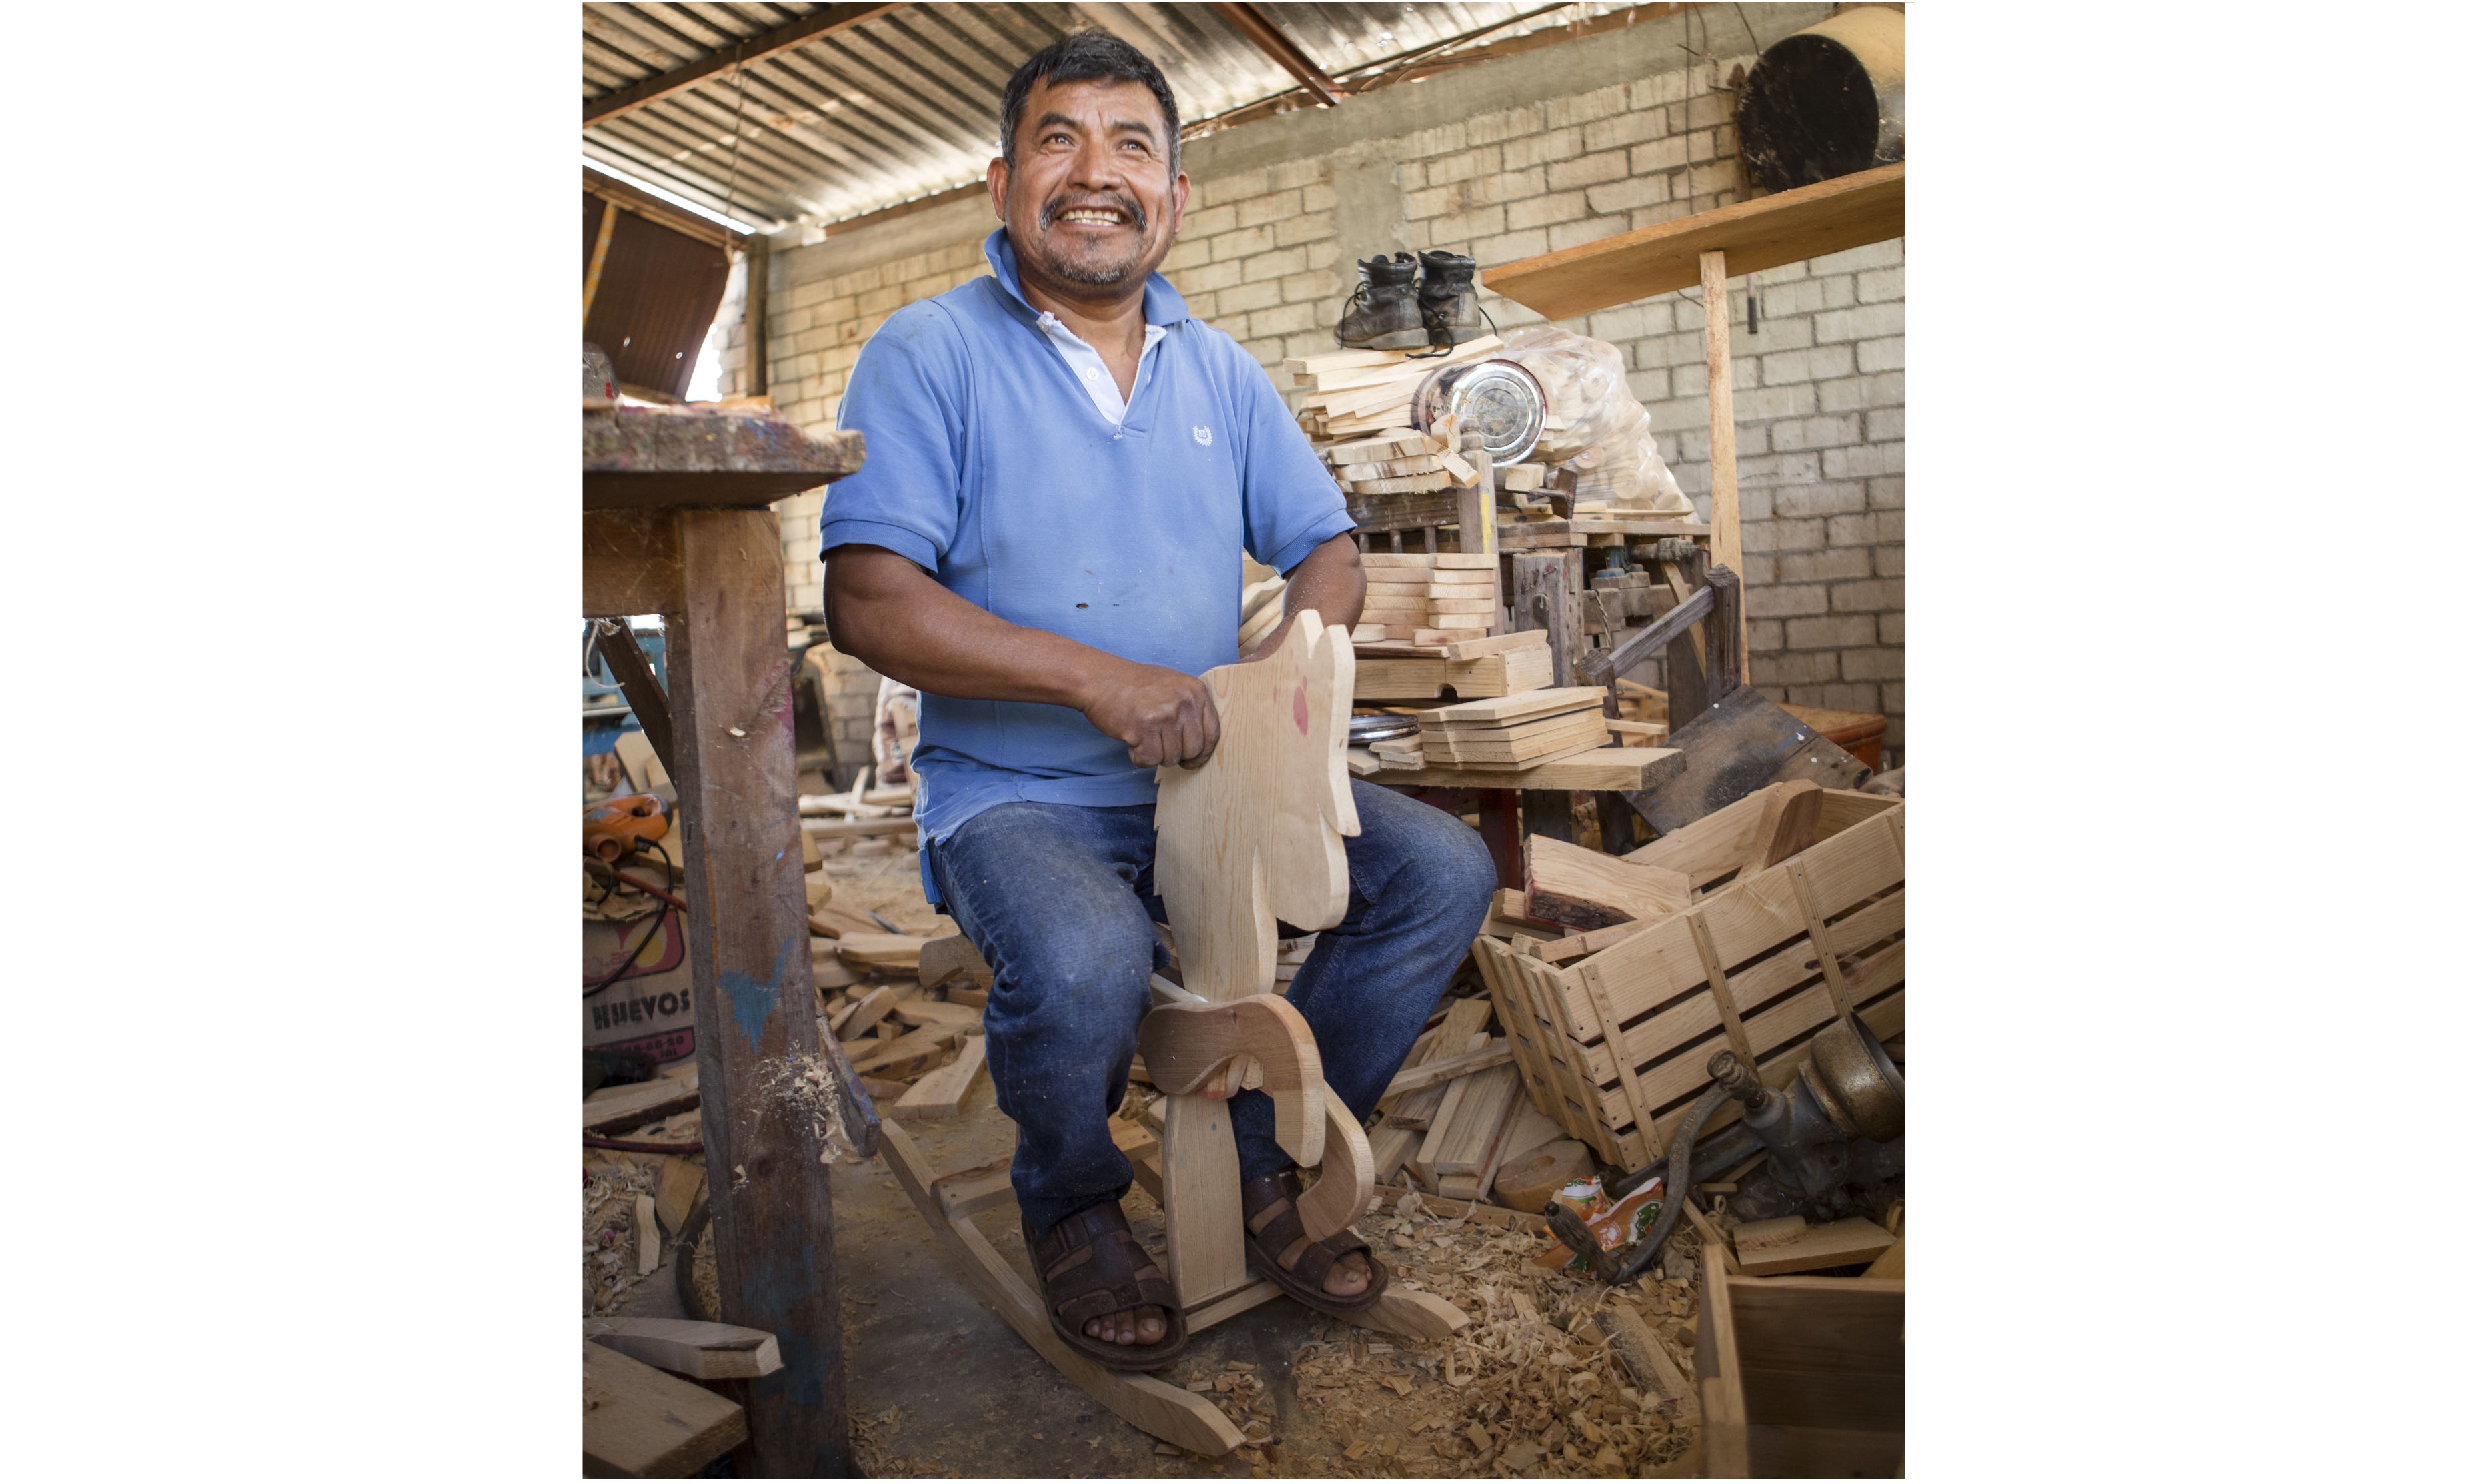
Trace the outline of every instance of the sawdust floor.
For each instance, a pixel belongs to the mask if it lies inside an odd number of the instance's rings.
[[[1637,1389],[1590,1316],[1600,1301],[1632,1308],[1689,1374],[1691,1356],[1678,1332],[1692,1312],[1690,1231],[1666,1257],[1665,1276],[1607,1294],[1591,1279],[1531,1265],[1545,1239],[1496,1225],[1433,1217],[1415,1206],[1370,1212],[1359,1227],[1405,1280],[1461,1305],[1473,1325],[1445,1343],[1390,1339],[1317,1314],[1282,1298],[1199,1334],[1162,1379],[1210,1392],[1252,1441],[1222,1460],[1173,1452],[1093,1400],[1044,1362],[980,1298],[878,1160],[832,1167],[849,1403],[859,1459],[875,1476],[1162,1477],[1690,1477],[1696,1426],[1690,1406]],[[836,853],[824,865],[841,899],[920,932],[937,926],[919,890],[913,851]],[[1009,1153],[1016,1131],[984,1092],[954,1119],[914,1123],[909,1129],[937,1172],[978,1167]],[[1015,1211],[1008,1206],[980,1216],[980,1226],[1008,1260],[1026,1267]],[[1162,1213],[1136,1187],[1126,1204],[1143,1242],[1163,1254]],[[671,1272],[656,1273],[633,1298],[671,1301]]]

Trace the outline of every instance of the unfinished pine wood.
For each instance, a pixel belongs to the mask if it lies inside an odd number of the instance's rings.
[[[1421,1136],[1417,1130],[1387,1125],[1377,1126],[1370,1135],[1369,1142],[1375,1181],[1378,1184],[1394,1179],[1421,1142]]]
[[[1453,1070],[1449,1074],[1431,1085],[1394,1099],[1390,1121],[1421,1131],[1429,1129],[1445,1115],[1450,1087],[1473,1073],[1469,1070]],[[1482,1054],[1490,1039],[1484,1032],[1473,1032],[1466,1038],[1445,1041],[1444,1045],[1451,1051],[1448,1061],[1471,1063],[1473,1070],[1493,1061]]]
[[[1429,765],[1422,769],[1394,773],[1390,781],[1397,787],[1492,788],[1557,791],[1634,791],[1656,786],[1684,769],[1684,756],[1674,749],[1592,748],[1559,757],[1546,758],[1512,767],[1486,765]]]
[[[850,1054],[851,1068],[859,1072],[899,1065],[935,1054],[962,1035],[960,1031],[936,1026],[915,1031],[887,1042],[858,1045]]]
[[[955,1116],[962,1110],[986,1070],[986,1037],[981,1033],[964,1035],[958,1056],[954,1062],[923,1076],[894,1104],[892,1112],[901,1119],[935,1119]]]
[[[1740,275],[1903,235],[1903,163],[1895,163],[1665,222],[1482,271],[1480,284],[1555,321],[1694,286],[1702,281],[1701,259],[1706,252],[1722,254],[1726,274]]]
[[[1822,796],[1817,833],[1819,842],[1902,804],[1900,797],[1852,790],[1825,789]]]
[[[929,940],[919,949],[916,966],[920,985],[929,989],[956,981],[982,987],[991,985],[993,975],[973,943],[962,934],[955,933],[948,936]]]
[[[1414,1067],[1395,1075],[1387,1088],[1386,1097],[1418,1091],[1508,1062],[1512,1055],[1509,1042],[1502,1039],[1494,1039],[1478,1051],[1462,1056]]]
[[[1530,917],[1585,931],[1625,923],[1665,918],[1691,905],[1694,883],[1683,873],[1634,864],[1548,836],[1533,835],[1525,843],[1525,905]]]
[[[1497,739],[1492,729],[1473,736],[1464,732],[1420,732],[1422,750],[1429,765],[1479,768],[1518,768],[1600,747],[1608,738],[1603,720],[1595,710],[1586,710],[1551,728],[1533,732],[1524,740],[1509,742]]]
[[[903,972],[913,974],[917,969],[918,957],[926,940],[910,934],[846,932],[838,939],[838,954],[843,960],[858,968],[888,973]]]
[[[1376,1331],[1409,1337],[1435,1340],[1445,1339],[1470,1324],[1467,1315],[1456,1305],[1434,1295],[1416,1292],[1392,1282],[1373,1306],[1342,1316],[1347,1322]]]
[[[1187,1310],[1240,1289],[1252,1280],[1245,1260],[1239,1166],[1228,1100],[1195,1094],[1169,1097],[1165,1110],[1162,1204],[1166,1209],[1168,1271],[1181,1302]]]
[[[1746,1274],[1758,1276],[1806,1271],[1873,1261],[1895,1243],[1895,1236],[1874,1221],[1863,1217],[1851,1217],[1820,1225],[1809,1226],[1792,1237],[1750,1249],[1741,1240],[1736,1252]]]
[[[866,1039],[867,1035],[881,1018],[897,1006],[898,986],[886,985],[871,988],[862,1000],[857,1002],[840,1029],[844,1043],[851,1047]]]
[[[753,1379],[779,1371],[784,1365],[776,1337],[758,1329],[712,1322],[655,1318],[585,1318],[584,1337],[653,1367],[695,1380]]]
[[[704,1169],[697,1160],[683,1156],[666,1156],[662,1161],[655,1200],[657,1218],[668,1233],[680,1233],[705,1183]]]
[[[1343,1102],[1325,1084],[1322,1131],[1323,1139],[1319,1177],[1298,1197],[1297,1212],[1305,1235],[1317,1241],[1347,1229],[1362,1213],[1375,1184],[1375,1161],[1363,1130]]]
[[[1261,1064],[1261,1088],[1274,1102],[1275,1140],[1301,1166],[1316,1163],[1324,1155],[1323,1080],[1318,1047],[1301,1013],[1284,999],[1267,992],[1222,1003],[1201,1002],[1158,1006],[1142,1018],[1138,1046],[1152,1085],[1168,1094],[1199,1093],[1216,1072],[1244,1058]]]
[[[1488,999],[1467,998],[1454,1001],[1435,1030],[1426,1033],[1412,1052],[1407,1070],[1442,1066],[1471,1055],[1472,1037],[1479,1036],[1491,1009]],[[1399,1095],[1388,1090],[1377,1105],[1388,1116],[1423,1099],[1430,1119],[1433,1107],[1441,1102],[1440,1082],[1430,1082],[1418,1092]]]
[[[1221,742],[1207,764],[1195,769],[1160,768],[1156,876],[1189,988],[1215,1002],[1264,992],[1274,979],[1277,917],[1308,929],[1331,927],[1343,918],[1348,900],[1346,855],[1339,838],[1359,832],[1345,761],[1347,723],[1353,689],[1353,658],[1344,628],[1324,629],[1316,613],[1299,613],[1285,640],[1263,661],[1216,668],[1205,676],[1220,711]]]
[[[604,1132],[632,1128],[697,1105],[700,1101],[697,1072],[680,1078],[662,1076],[646,1082],[599,1089],[583,1101],[583,1127],[587,1132]]]
[[[1516,1073],[1508,1063],[1473,1074],[1455,1115],[1443,1120],[1446,1130],[1428,1167],[1421,1165],[1421,1172],[1440,1183],[1445,1175],[1477,1175],[1489,1154],[1493,1142],[1504,1127],[1515,1099],[1521,1096]]]
[[[1704,341],[1711,443],[1711,562],[1742,577],[1742,528],[1736,480],[1736,434],[1732,404],[1732,374],[1725,252],[1711,249],[1699,254],[1698,271],[1705,300]],[[1740,675],[1751,672],[1746,663],[1742,613],[1737,619]],[[1898,200],[1899,177],[1895,176],[1894,190]]]
[[[604,1345],[583,1339],[583,1475],[592,1478],[689,1478],[748,1437],[744,1410],[728,1399]]]
[[[1707,1241],[1703,1246],[1702,1281],[1697,1290],[1698,1323],[1695,1348],[1697,1390],[1702,1416],[1702,1439],[1707,1474],[1714,1478],[1748,1478],[1746,1400],[1725,1260],[1725,1246]]]
[[[1812,780],[1787,780],[1759,790],[1764,802],[1748,846],[1746,858],[1737,871],[1737,879],[1746,879],[1798,853],[1816,842],[1824,789]]]
[[[1244,1435],[1208,1400],[1147,1375],[1108,1371],[1068,1347],[1053,1332],[1032,1284],[1013,1269],[967,1219],[948,1220],[931,1191],[934,1176],[901,1126],[885,1123],[880,1143],[881,1158],[931,1228],[957,1258],[979,1292],[1021,1338],[1084,1391],[1143,1431],[1177,1445],[1216,1457],[1241,1444]]]
[[[1685,921],[1691,913],[1701,912],[1723,964],[1740,963],[1808,931],[1786,864],[1714,893],[1691,908],[1594,956],[1609,962],[1608,979],[1620,1019],[1629,1020],[1702,985],[1705,978]],[[1903,868],[1901,835],[1893,827],[1847,830],[1792,859],[1805,861],[1815,899],[1827,914],[1838,916],[1903,883]],[[1586,1041],[1597,1038],[1596,1021],[1570,970],[1557,978],[1572,987],[1563,1000],[1571,1032]],[[1831,936],[1845,954],[1867,945],[1848,941],[1836,926]],[[1881,821],[1901,821],[1906,806],[1898,806],[1879,816]]]
[[[1517,951],[1548,962],[1559,962],[1586,956],[1621,941],[1627,936],[1649,926],[1647,921],[1628,921],[1604,928],[1551,940],[1516,940],[1513,946]]]
[[[983,1015],[979,1009],[918,997],[893,1005],[891,1013],[898,1020],[912,1027],[938,1026],[970,1035],[982,1031]]]
[[[1538,1213],[1566,1183],[1591,1174],[1595,1164],[1588,1147],[1576,1139],[1566,1138],[1547,1142],[1505,1161],[1493,1182],[1493,1196],[1506,1207]]]
[[[1604,688],[1568,686],[1540,690],[1518,696],[1467,701],[1418,712],[1414,719],[1423,726],[1445,728],[1503,728],[1541,718],[1601,706],[1606,695]]]
[[[1460,1106],[1475,1073],[1445,1083],[1441,1099],[1416,1154],[1410,1162],[1412,1177],[1431,1193],[1436,1187],[1435,1163],[1457,1119]],[[1482,1042],[1483,1035],[1472,1039]]]
[[[1594,1310],[1595,1324],[1611,1340],[1612,1351],[1643,1389],[1665,1397],[1670,1415],[1689,1420],[1697,1413],[1698,1404],[1693,1384],[1669,1356],[1648,1326],[1634,1311],[1610,1302]]]

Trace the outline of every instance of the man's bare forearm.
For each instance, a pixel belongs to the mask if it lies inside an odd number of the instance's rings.
[[[839,650],[859,659],[875,671],[927,693],[959,699],[1026,701],[1084,708],[1117,670],[1141,667],[1060,635],[1011,623],[956,595],[904,557],[880,548],[858,546],[833,549],[826,561],[824,605],[832,642]]]
[[[1135,766],[1173,763],[1196,767],[1212,754],[1218,736],[1217,711],[1203,681],[1175,670],[1130,661],[1051,632],[1011,623],[951,592],[905,557],[876,546],[835,547],[826,556],[824,606],[833,645],[882,674],[926,693],[958,699],[1038,702],[1076,709],[1100,730],[1126,743]]]
[[[1299,611],[1317,611],[1324,625],[1342,625],[1354,629],[1361,614],[1366,582],[1353,533],[1342,533],[1319,545],[1290,572],[1283,595],[1282,620],[1248,658],[1258,661],[1277,648]]]

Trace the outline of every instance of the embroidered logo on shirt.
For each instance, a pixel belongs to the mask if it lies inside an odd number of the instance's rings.
[[[1194,440],[1199,443],[1206,446],[1212,442],[1212,431],[1207,425],[1194,425],[1191,430]]]

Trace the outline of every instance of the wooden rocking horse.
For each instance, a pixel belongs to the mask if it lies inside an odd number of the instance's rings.
[[[1214,669],[1206,677],[1220,712],[1220,743],[1200,770],[1160,770],[1156,884],[1165,904],[1184,985],[1153,976],[1154,1005],[1139,1028],[1140,1052],[1153,1083],[1168,1097],[1162,1143],[1130,1148],[1138,1181],[1165,1207],[1168,1269],[1192,1335],[1283,1293],[1248,1271],[1238,1163],[1227,1098],[1251,1087],[1273,1099],[1276,1141],[1300,1165],[1319,1167],[1319,1177],[1296,1203],[1305,1236],[1316,1241],[1346,1229],[1365,1209],[1373,1183],[1372,1156],[1361,1128],[1325,1082],[1312,1035],[1295,1009],[1273,992],[1279,917],[1308,931],[1337,925],[1347,912],[1349,888],[1342,836],[1359,832],[1345,758],[1355,668],[1347,632],[1301,612],[1280,647],[1261,661]],[[1022,1338],[1082,1389],[1146,1433],[1202,1454],[1225,1454],[1244,1438],[1209,1399],[1145,1374],[1109,1371],[1065,1345],[1049,1326],[1037,1284],[1005,1260],[972,1222],[976,1213],[1012,1202],[1006,1164],[936,1179],[900,1125],[882,1124],[880,1156],[933,1229],[962,1261],[974,1285]],[[1468,1323],[1450,1302],[1394,1286],[1348,1321],[1388,1333],[1440,1339]]]

